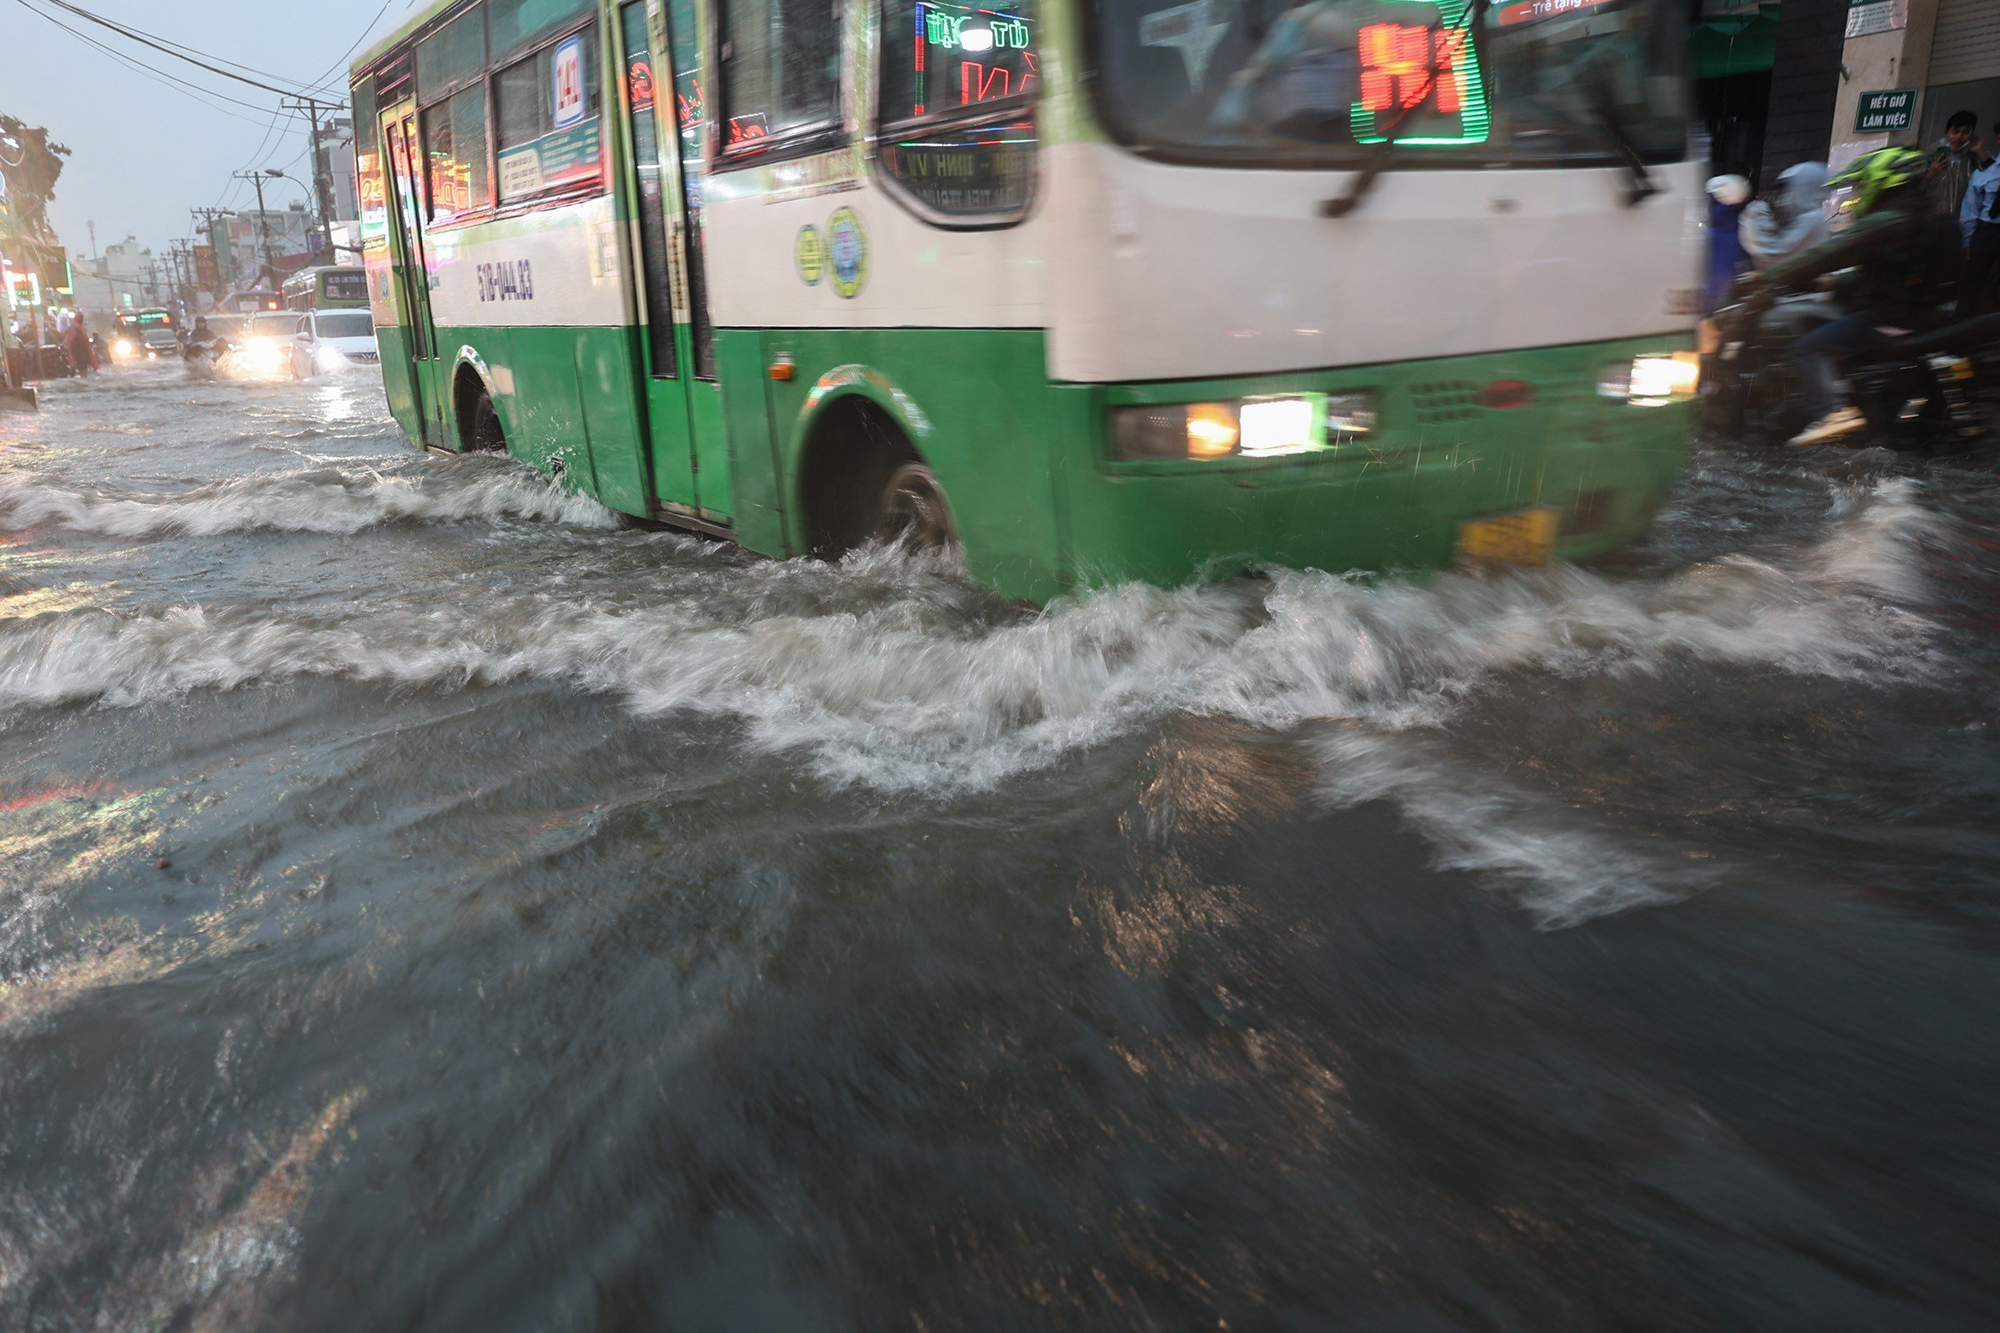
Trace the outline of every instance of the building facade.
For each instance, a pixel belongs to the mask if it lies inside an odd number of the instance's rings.
[[[1862,153],[1891,144],[1926,146],[1938,140],[1948,117],[1962,109],[1976,114],[1988,156],[2000,151],[2000,0],[1784,0],[1779,17],[1763,158],[1764,179],[1798,160],[1825,160],[1836,170]]]
[[[74,262],[72,275],[73,293],[76,305],[87,313],[102,315],[155,304],[159,294],[154,256],[151,251],[140,246],[135,237],[128,236],[124,241],[105,246],[102,254],[89,261],[79,259]]]

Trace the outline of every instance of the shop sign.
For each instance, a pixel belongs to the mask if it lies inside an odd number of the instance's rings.
[[[1912,89],[1864,91],[1859,96],[1855,127],[1855,133],[1884,133],[1907,130],[1913,127],[1917,89]]]
[[[1845,37],[1852,38],[1905,29],[1908,19],[1908,0],[1852,0],[1848,14]]]

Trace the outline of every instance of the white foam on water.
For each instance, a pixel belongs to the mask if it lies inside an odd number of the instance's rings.
[[[1620,837],[1551,798],[1502,785],[1440,753],[1422,737],[1345,731],[1312,742],[1322,775],[1320,796],[1336,808],[1387,800],[1426,838],[1438,867],[1493,877],[1545,927],[1562,928],[1615,912],[1680,900],[1711,886],[1718,876],[1713,864],[1676,860],[1663,849]]]
[[[616,528],[619,519],[590,497],[563,492],[532,470],[501,460],[468,459],[403,473],[318,468],[280,473],[253,473],[175,496],[142,499],[120,498],[50,485],[20,474],[0,477],[0,528],[20,530],[49,525],[111,537],[138,538],[174,534],[205,536],[261,530],[345,534],[396,521],[454,522],[513,517],[602,529]]]
[[[873,553],[836,572],[820,565],[714,566],[683,572],[672,592],[653,602],[611,601],[604,592],[496,593],[444,605],[368,604],[318,618],[187,608],[124,617],[97,610],[0,623],[0,708],[92,702],[117,706],[289,677],[328,676],[433,688],[529,679],[616,696],[638,715],[708,715],[732,721],[752,750],[795,755],[823,781],[939,796],[989,787],[1175,713],[1223,716],[1273,728],[1338,718],[1381,737],[1446,726],[1503,673],[1650,673],[1676,660],[1811,676],[1905,682],[1943,669],[1921,603],[1921,549],[1943,531],[1904,482],[1853,496],[1823,542],[1779,557],[1728,556],[1656,578],[1613,578],[1578,567],[1409,581],[1294,572],[1169,590],[1128,584],[1064,600],[1040,615],[996,622],[963,615],[964,587],[924,566]],[[1593,844],[1575,859],[1521,851],[1522,810],[1468,811],[1464,792],[1443,803],[1375,751],[1365,765],[1350,754],[1328,790],[1335,801],[1378,787],[1440,841],[1453,865],[1503,872],[1613,858]],[[1594,874],[1550,890],[1563,903],[1624,905],[1661,891],[1672,876],[1631,872],[1620,890]],[[846,573],[857,591],[846,603],[819,585]],[[773,595],[794,582],[814,586],[813,598]]]

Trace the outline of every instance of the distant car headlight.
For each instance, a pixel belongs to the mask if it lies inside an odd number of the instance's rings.
[[[1120,461],[1267,458],[1321,451],[1341,438],[1366,434],[1377,428],[1377,396],[1369,389],[1329,394],[1291,394],[1226,401],[1123,407],[1113,408],[1109,417],[1111,457]]]
[[[116,357],[130,357],[133,353],[134,347],[130,339],[120,338],[113,343],[113,352]]]
[[[1613,363],[1604,367],[1599,376],[1598,391],[1604,397],[1624,400],[1634,406],[1655,407],[1692,398],[1700,390],[1700,356],[1691,350],[1669,354],[1642,354],[1628,363]]]

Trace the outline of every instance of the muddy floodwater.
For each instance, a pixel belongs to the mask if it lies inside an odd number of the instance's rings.
[[[1486,577],[1352,578],[1288,571],[1173,590],[1111,586],[1032,612],[895,553],[787,564],[616,521],[510,462],[414,454],[366,372],[305,385],[210,383],[150,368],[50,386],[40,415],[0,413],[0,1329],[1185,1330],[1989,1329],[2000,1323],[2000,484],[1993,459],[1909,464],[1883,453],[1702,451],[1651,538],[1608,564]]]

